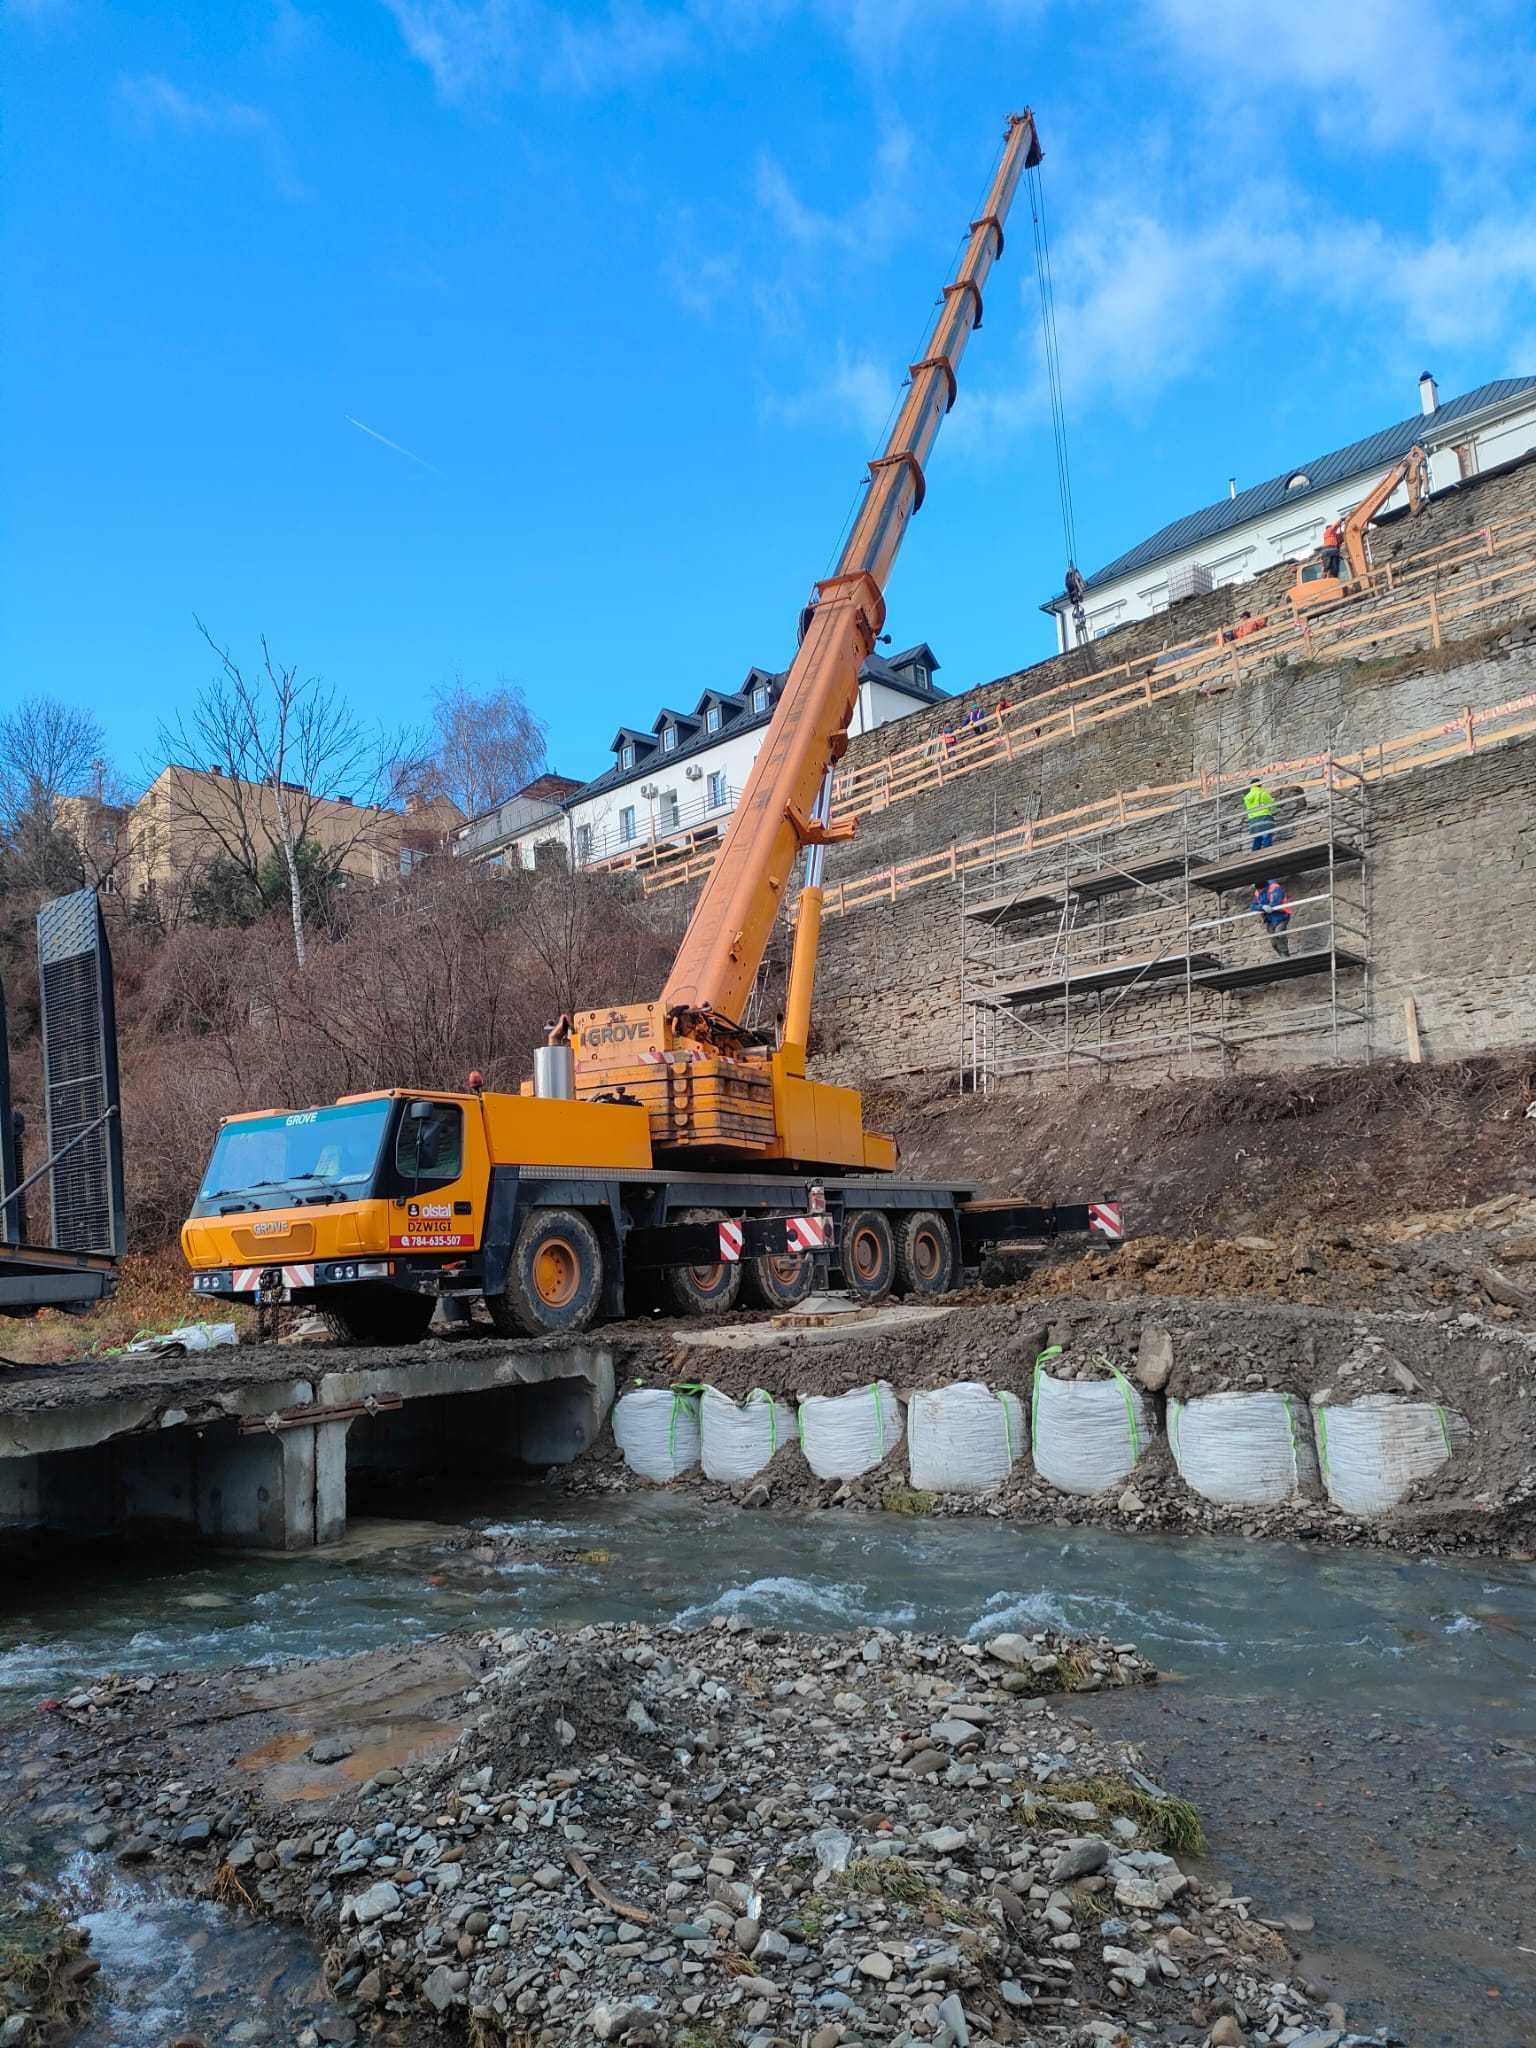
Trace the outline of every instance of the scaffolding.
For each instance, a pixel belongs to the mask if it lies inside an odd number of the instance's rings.
[[[1332,1062],[1369,1056],[1370,999],[1367,785],[1359,773],[1330,757],[1309,787],[1278,788],[1271,844],[1256,849],[1238,789],[1185,798],[1182,807],[1145,824],[1111,827],[1042,852],[1026,852],[962,876],[960,929],[961,1087],[985,1091],[1006,1075],[1160,1058],[1188,1070],[1233,1071],[1247,1049],[1265,1040],[1325,1037]],[[1273,935],[1255,909],[1253,892],[1273,879],[1283,886],[1291,914],[1288,929]],[[1252,1000],[1276,989],[1287,992],[1278,1000]]]

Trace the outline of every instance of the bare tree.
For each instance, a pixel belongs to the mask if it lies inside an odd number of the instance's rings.
[[[30,698],[0,720],[0,823],[20,880],[30,887],[52,886],[66,879],[60,871],[66,832],[65,799],[89,789],[103,760],[105,735],[93,715],[52,699]]]
[[[520,685],[501,678],[493,691],[477,693],[456,673],[452,686],[439,698],[436,711],[436,743],[423,768],[421,794],[448,796],[468,818],[478,816],[507,798],[543,771],[546,764],[546,727],[529,706]]]
[[[276,856],[285,879],[295,958],[302,969],[306,958],[305,883],[313,880],[312,850],[318,847],[328,873],[339,873],[361,847],[382,854],[394,846],[384,808],[398,800],[412,772],[412,749],[403,734],[390,735],[361,721],[336,689],[277,661],[263,635],[260,671],[247,672],[199,621],[199,629],[221,667],[190,713],[160,727],[170,828],[181,844],[170,865],[182,878],[190,866],[223,860],[245,882],[256,902],[266,901]]]

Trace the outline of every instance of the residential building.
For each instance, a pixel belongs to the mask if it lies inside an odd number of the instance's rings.
[[[466,822],[455,831],[452,842],[454,855],[500,866],[510,862],[532,864],[532,849],[539,841],[538,834],[550,827],[550,837],[564,837],[564,803],[582,790],[582,782],[550,771],[531,780],[502,803]]]
[[[283,843],[276,795],[270,784],[250,782],[215,768],[197,769],[171,763],[134,803],[114,805],[87,796],[60,800],[60,823],[80,845],[88,873],[104,891],[130,898],[173,897],[218,857],[261,860]],[[462,821],[462,812],[448,798],[409,799],[402,810],[318,795],[296,783],[283,785],[291,829],[335,855],[342,875],[375,883],[409,870],[433,852],[444,850]]]
[[[1084,579],[1083,607],[1088,638],[1100,638],[1119,626],[1166,609],[1183,597],[1242,582],[1285,561],[1306,559],[1317,549],[1326,524],[1348,513],[1417,442],[1429,455],[1431,494],[1437,494],[1536,450],[1536,376],[1491,382],[1442,405],[1434,377],[1427,372],[1420,377],[1420,411],[1393,426],[1239,492],[1233,480],[1228,496],[1168,524]],[[1063,591],[1041,606],[1055,621],[1058,649],[1064,651],[1079,639],[1070,600]],[[1387,513],[1407,502],[1401,488],[1388,502]]]
[[[472,821],[456,837],[456,850],[473,858],[533,867],[540,847],[559,841],[573,864],[584,866],[620,858],[656,843],[692,839],[704,845],[718,837],[739,797],[782,690],[785,675],[753,667],[734,691],[706,690],[690,711],[664,707],[648,727],[620,725],[610,744],[612,763],[603,773],[558,799],[558,807],[512,834],[471,836],[482,821]],[[942,700],[945,694],[932,680],[940,664],[929,646],[921,642],[893,656],[871,655],[861,667],[858,698],[850,731],[859,734]]]

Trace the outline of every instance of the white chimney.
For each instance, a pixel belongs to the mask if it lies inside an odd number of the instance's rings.
[[[1235,500],[1237,494],[1236,481],[1235,477],[1229,477],[1229,498]]]
[[[1434,415],[1438,409],[1438,390],[1436,380],[1430,372],[1426,371],[1420,375],[1419,386],[1422,413],[1426,416]]]

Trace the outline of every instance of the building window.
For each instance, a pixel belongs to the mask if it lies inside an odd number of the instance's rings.
[[[727,801],[727,788],[725,771],[719,770],[709,773],[707,788],[708,792],[708,808],[713,809],[723,808]]]
[[[620,750],[620,764],[621,770],[626,772],[633,769],[635,764],[635,750],[633,744],[625,743]]]
[[[621,844],[631,844],[636,836],[636,812],[634,806],[626,806],[619,812],[619,827]]]
[[[922,663],[913,663],[911,673],[914,682],[920,687],[925,689],[929,686],[930,678],[928,669]]]
[[[708,707],[706,714],[706,730],[710,733],[716,733],[721,729],[723,718],[722,708],[716,704]]]
[[[576,852],[578,863],[584,865],[590,861],[592,849],[592,827],[589,823],[577,824],[575,837],[576,841]]]
[[[676,829],[679,822],[679,802],[676,790],[671,790],[661,793],[658,809],[659,825],[662,830]]]
[[[1285,489],[1289,491],[1311,488],[1311,478],[1305,471],[1298,470],[1286,478]]]
[[[677,730],[675,726],[668,725],[663,728],[661,737],[662,751],[668,753],[675,751],[677,744]]]
[[[751,696],[751,704],[752,710],[756,715],[766,712],[769,706],[769,691],[767,685],[759,684],[754,686]]]

